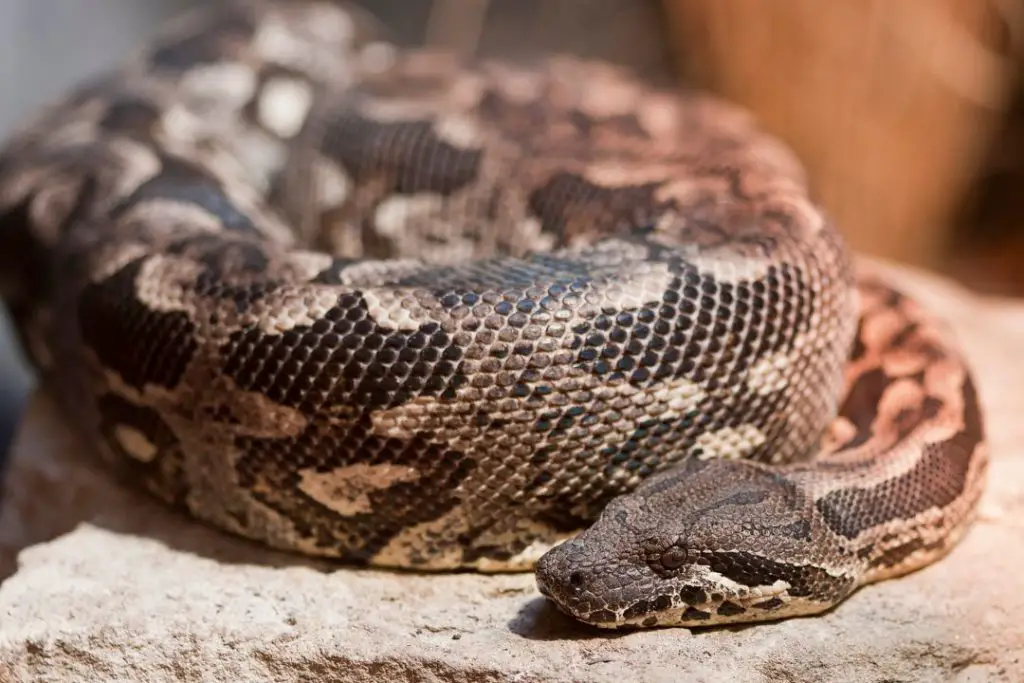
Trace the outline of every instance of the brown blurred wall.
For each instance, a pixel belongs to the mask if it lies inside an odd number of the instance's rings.
[[[686,76],[752,109],[766,127],[785,139],[806,162],[817,193],[856,249],[869,253],[928,267],[940,266],[948,257],[950,221],[990,143],[1008,99],[1013,78],[1012,67],[1002,54],[1007,48],[1005,12],[1021,3],[975,0],[664,0],[677,57]]]

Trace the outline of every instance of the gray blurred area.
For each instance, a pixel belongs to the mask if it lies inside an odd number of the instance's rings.
[[[427,39],[447,45],[448,39],[478,55],[526,58],[541,52],[562,51],[590,58],[601,58],[627,65],[652,80],[665,81],[672,74],[670,50],[660,28],[659,6],[655,0],[362,0],[361,4],[383,21],[399,44],[418,44]],[[203,1],[199,0],[0,0],[0,139],[39,106],[55,98],[80,79],[108,67],[140,45],[152,34],[162,20]],[[21,356],[5,312],[0,310],[0,464],[11,440],[24,400],[34,381]]]

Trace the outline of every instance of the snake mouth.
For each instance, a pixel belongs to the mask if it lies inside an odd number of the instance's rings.
[[[579,621],[603,629],[629,629],[665,627],[703,628],[744,622],[772,620],[807,612],[800,604],[792,602],[785,591],[760,591],[742,598],[728,597],[716,593],[708,595],[703,589],[693,586],[685,586],[677,591],[661,593],[652,598],[642,598],[625,605],[601,602],[583,595],[568,595],[562,590],[554,589],[542,579],[537,579],[540,593],[553,602],[558,610]],[[693,595],[690,603],[680,595]]]
[[[574,540],[545,553],[536,566],[536,582],[540,593],[554,603],[558,610],[579,621],[603,629],[632,629],[664,626],[697,628],[744,622],[771,620],[822,609],[789,595],[790,585],[783,581],[776,581],[771,585],[727,588],[708,573],[708,568],[702,567],[672,580],[664,580],[631,564],[617,564],[611,561],[598,564],[580,563],[580,548],[574,547]]]

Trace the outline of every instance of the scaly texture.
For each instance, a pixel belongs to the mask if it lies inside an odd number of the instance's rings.
[[[5,295],[30,354],[76,424],[126,479],[211,524],[279,548],[396,568],[505,570],[537,567],[538,584],[565,612],[597,626],[702,624],[776,618],[825,610],[865,582],[909,571],[940,557],[962,535],[982,488],[986,459],[981,419],[969,372],[940,324],[877,278],[859,277],[837,233],[807,195],[803,173],[792,154],[735,108],[704,95],[657,92],[611,66],[552,57],[531,68],[492,63],[461,67],[439,53],[397,50],[360,11],[333,2],[233,0],[187,16],[121,69],[86,84],[14,136],[0,157],[0,269]],[[594,521],[582,534],[540,555]]]

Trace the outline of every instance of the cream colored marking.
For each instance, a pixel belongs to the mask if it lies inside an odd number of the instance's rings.
[[[637,272],[624,272],[616,288],[608,292],[608,299],[623,307],[640,307],[659,302],[671,284],[673,277],[667,265],[662,263],[637,263]]]
[[[311,251],[293,251],[288,254],[287,270],[291,272],[298,281],[308,281],[331,266],[334,260],[330,254]]]
[[[65,221],[75,206],[81,185],[81,179],[70,175],[54,174],[50,171],[50,178],[48,182],[41,176],[36,195],[31,200],[29,207],[32,234],[50,247],[56,245],[60,238],[60,227]]]
[[[217,388],[220,396],[224,398],[230,397],[231,414],[238,419],[238,423],[227,425],[226,429],[234,433],[257,438],[276,438],[299,437],[309,424],[309,418],[298,409],[276,403],[264,394],[258,392],[241,390],[230,380],[224,379]]]
[[[830,452],[842,444],[846,443],[857,434],[857,428],[848,418],[842,417],[836,417],[829,425],[822,439],[821,448],[822,452]]]
[[[453,115],[442,118],[434,124],[434,132],[443,140],[453,146],[463,149],[478,149],[483,143],[481,132],[475,122],[467,116]]]
[[[195,95],[205,98],[216,98],[219,107],[227,106],[236,108],[246,103],[253,95],[257,86],[256,74],[249,65],[236,62],[221,63],[196,66],[187,71],[182,80],[181,87]]]
[[[695,447],[703,450],[697,457],[702,460],[723,458],[727,459],[741,459],[766,442],[766,437],[762,432],[750,424],[737,427],[728,427],[712,432],[703,433],[696,439]]]
[[[246,179],[252,189],[256,189],[261,195],[266,193],[275,177],[285,166],[288,160],[288,148],[278,139],[253,127],[246,127],[238,131],[238,135],[231,147],[232,152],[237,163],[237,172],[239,176]]]
[[[184,227],[190,231],[219,232],[223,230],[223,225],[217,216],[194,204],[184,203],[171,199],[154,198],[146,200],[133,207],[120,218],[122,222],[137,221],[155,228],[163,228],[166,236],[179,231]],[[158,230],[152,230],[152,234],[159,234]]]
[[[736,283],[764,278],[773,264],[769,259],[760,259],[745,255],[740,255],[723,250],[709,251],[704,251],[685,256],[702,274],[710,275],[718,281],[725,283]]]
[[[152,462],[158,454],[158,447],[150,441],[146,435],[139,430],[131,426],[119,423],[114,430],[114,436],[126,453],[133,458],[144,463]]]
[[[313,469],[301,470],[299,488],[304,493],[326,507],[343,516],[373,513],[373,508],[368,495],[375,491],[385,490],[397,484],[417,481],[421,476],[415,468],[390,464],[380,464],[376,465],[360,463],[321,473]]]
[[[376,261],[372,260],[360,261],[345,267],[340,274],[340,280],[342,284],[354,287],[372,287],[384,278],[392,280],[411,275],[430,267],[419,261],[412,259],[396,259],[385,261]]]
[[[410,221],[423,219],[439,213],[444,208],[444,198],[435,194],[424,193],[410,196],[392,196],[380,203],[375,213],[374,221],[381,234],[395,238],[402,238]]]
[[[583,171],[584,177],[593,184],[606,188],[613,189],[623,186],[631,186],[664,182],[677,173],[676,169],[656,164],[634,164],[618,162],[598,161],[588,164]],[[696,186],[692,180],[678,180],[675,182],[683,182]]]
[[[270,81],[263,86],[258,102],[258,117],[265,127],[284,139],[290,139],[300,132],[310,112],[313,101],[313,91],[310,85],[296,79],[277,78]]]
[[[523,218],[518,221],[515,236],[517,243],[527,245],[533,251],[549,251],[553,249],[555,245],[555,235],[547,233],[543,233],[543,226],[539,219],[532,217]]]
[[[369,317],[383,327],[406,331],[416,331],[427,318],[424,316],[419,319],[413,314],[423,311],[422,307],[413,305],[403,306],[402,301],[409,293],[398,290],[394,291],[383,289],[366,289],[362,293],[368,308]]]
[[[109,142],[109,149],[117,155],[123,165],[123,170],[117,180],[117,191],[127,196],[144,183],[154,177],[162,169],[162,162],[152,150],[141,144],[132,141],[121,139],[116,139]]]
[[[252,314],[262,331],[268,334],[279,334],[300,326],[310,326],[323,316],[337,304],[339,296],[351,292],[350,288],[319,286],[301,286],[272,294],[266,297],[253,307]]]
[[[559,545],[574,534],[570,533],[554,541],[535,540],[523,550],[506,560],[496,560],[488,558],[481,558],[475,562],[475,569],[483,573],[508,572],[519,572],[533,569],[540,557],[553,548]]]
[[[352,181],[346,172],[334,164],[323,159],[317,159],[313,164],[311,170],[311,186],[313,190],[315,206],[326,208],[333,208],[341,206],[346,202],[352,191]]]
[[[98,282],[113,274],[132,261],[146,254],[150,250],[141,244],[133,243],[123,243],[97,252],[89,273],[90,282]]]
[[[647,397],[665,406],[663,411],[657,419],[666,420],[680,419],[687,412],[692,409],[707,397],[706,392],[698,384],[683,378],[679,378],[664,384],[653,387],[647,391],[636,389],[638,399],[647,400]],[[623,391],[632,385],[622,384]]]
[[[780,351],[762,358],[748,368],[746,380],[749,387],[757,394],[766,395],[785,389],[789,384],[791,375],[790,370],[793,361],[787,351]]]
[[[138,299],[152,310],[162,312],[191,311],[192,289],[203,267],[189,259],[174,256],[154,255],[145,260],[136,279],[136,291]]]
[[[671,140],[677,137],[680,131],[680,108],[676,99],[669,95],[657,94],[651,94],[646,97],[638,110],[638,117],[642,126],[653,138]]]

